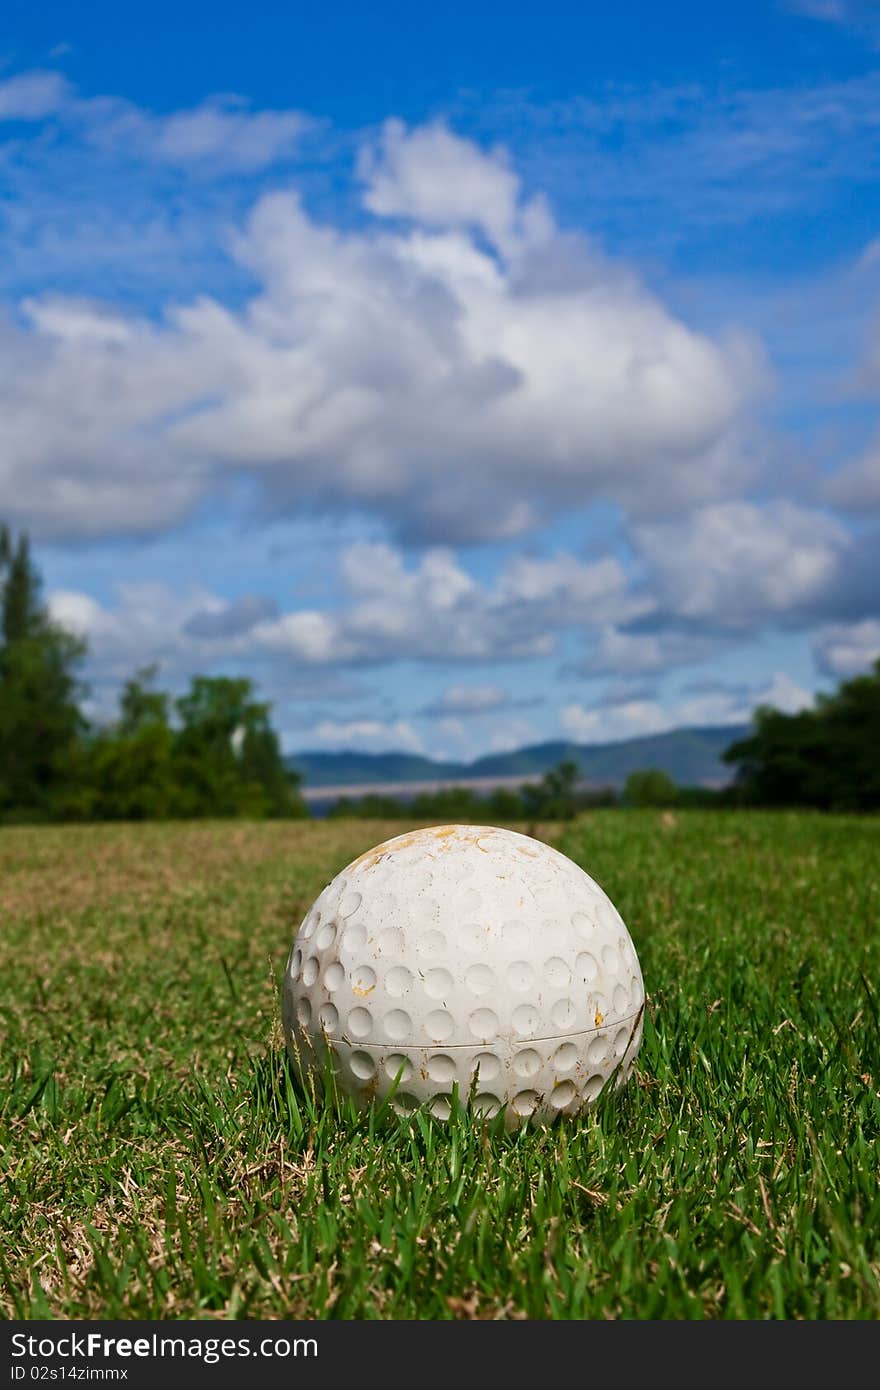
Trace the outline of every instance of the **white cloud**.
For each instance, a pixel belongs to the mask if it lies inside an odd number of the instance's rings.
[[[539,741],[539,735],[535,728],[529,721],[519,718],[514,718],[501,721],[494,724],[489,739],[489,748],[491,752],[506,752],[516,748],[533,744]]]
[[[274,511],[314,505],[339,513],[368,509],[411,540],[455,542],[515,537],[561,511],[608,498],[647,516],[723,495],[743,480],[737,443],[742,408],[754,383],[754,356],[740,344],[713,340],[686,327],[639,283],[588,253],[553,262],[559,233],[545,226],[552,276],[522,229],[528,210],[508,169],[470,144],[441,131],[456,160],[497,171],[498,183],[486,179],[487,219],[517,231],[519,261],[500,264],[466,227],[438,228],[440,194],[431,221],[404,233],[380,224],[346,233],[314,221],[290,192],[264,196],[233,243],[234,255],[263,286],[250,302],[235,310],[205,296],[148,321],[81,299],[30,297],[26,326],[0,325],[0,483],[13,505],[9,520],[40,537],[158,532],[178,523],[227,478],[249,477]],[[371,167],[372,189],[397,187],[404,173],[381,153]],[[256,119],[237,110],[225,114],[234,122]],[[399,136],[409,152],[419,132]],[[237,148],[229,132],[217,146]]]
[[[759,704],[767,705],[784,713],[791,714],[811,707],[814,703],[814,696],[802,688],[785,673],[776,673],[766,685],[759,688],[756,694],[749,703],[750,709]]]
[[[585,675],[611,674],[623,676],[657,672],[699,660],[707,655],[713,644],[713,638],[667,629],[661,632],[626,632],[612,626],[606,626],[601,629],[594,647],[575,669],[578,674]]]
[[[165,681],[178,686],[199,670],[257,670],[284,697],[292,675],[301,683],[335,667],[374,668],[400,661],[475,664],[485,660],[519,660],[552,655],[562,630],[589,620],[594,609],[626,608],[625,575],[602,561],[591,564],[557,556],[544,562],[554,583],[539,583],[540,562],[530,561],[530,597],[523,597],[516,564],[502,570],[494,584],[482,584],[470,576],[448,550],[429,550],[407,567],[400,553],[388,546],[357,542],[337,558],[343,590],[338,606],[332,610],[302,607],[279,611],[276,603],[254,593],[229,601],[197,585],[180,590],[163,583],[118,585],[114,602],[104,606],[83,592],[55,591],[49,595],[50,608],[57,620],[89,639],[89,675],[103,684],[125,680],[137,666],[158,662]],[[499,686],[485,682],[452,685],[421,715],[433,718],[512,714],[537,700],[512,697]]]
[[[52,117],[63,124],[71,135],[81,137],[97,150],[123,153],[129,162],[143,160],[197,171],[222,172],[254,172],[289,158],[317,122],[297,110],[251,110],[245,98],[233,93],[212,96],[197,106],[158,115],[116,96],[82,97],[64,75],[55,70],[33,69],[0,81],[0,120],[42,121]]]
[[[158,116],[118,98],[98,98],[76,103],[75,112],[92,144],[104,150],[124,150],[132,157],[201,172],[250,172],[261,170],[291,156],[314,123],[300,112],[289,110],[250,110],[241,96],[215,96],[198,106]]]
[[[344,721],[326,719],[321,721],[299,739],[301,744],[310,748],[339,751],[351,749],[368,752],[403,751],[423,753],[424,747],[416,730],[404,720],[387,722],[371,719],[360,719]]]
[[[847,678],[866,673],[880,655],[880,620],[870,618],[851,624],[836,624],[820,629],[814,639],[813,648],[819,666],[828,674],[838,678]]]
[[[340,642],[338,624],[332,615],[313,611],[286,613],[257,625],[254,634],[256,641],[267,650],[299,660],[307,664],[333,664],[347,660],[353,653]]]
[[[744,502],[724,502],[700,508],[684,520],[649,524],[634,528],[635,543],[656,581],[661,609],[685,619],[703,620],[715,626],[749,626],[757,619],[790,614],[818,599],[831,584],[849,542],[844,527],[822,512],[782,500],[760,505]]]
[[[428,549],[414,566],[406,568],[401,554],[388,545],[363,542],[351,546],[341,559],[341,573],[349,595],[333,612],[302,610],[258,625],[253,631],[254,642],[300,662],[379,664],[403,658],[439,662],[538,657],[552,654],[560,630],[628,609],[626,573],[616,561],[583,562],[565,555],[542,562],[513,560],[492,587],[481,585],[467,573],[449,549]]]
[[[217,377],[198,357],[185,370],[168,345],[169,335],[144,320],[127,318],[91,301],[55,295],[24,301],[23,312],[34,328],[26,333],[0,321],[0,491],[8,501],[6,510],[9,521],[39,535],[93,536],[156,532],[182,520],[204,495],[209,475],[199,460],[172,455],[162,443],[163,425],[189,404],[197,382],[204,391]]]
[[[666,731],[674,726],[668,713],[652,701],[637,700],[623,702],[615,706],[589,709],[579,702],[571,702],[561,710],[560,722],[563,732],[575,742],[586,743],[600,743]]]
[[[424,715],[447,720],[452,733],[452,721],[468,716],[478,716],[493,712],[509,703],[510,697],[500,686],[490,683],[475,685],[454,685],[449,687],[420,711]],[[456,726],[456,732],[460,732],[460,726]]]
[[[522,200],[520,181],[508,165],[506,154],[498,149],[487,155],[472,142],[455,136],[442,122],[409,131],[400,120],[390,119],[383,126],[378,149],[369,146],[362,149],[357,169],[366,186],[363,204],[377,216],[407,218],[427,228],[479,228],[492,244],[509,256],[519,249],[549,240],[554,232],[552,217],[540,196],[525,204]]]
[[[0,81],[0,120],[39,121],[63,108],[71,100],[72,90],[63,75],[53,71],[33,70]]]
[[[106,615],[100,605],[89,595],[77,591],[55,590],[48,597],[48,608],[52,620],[80,638],[92,638],[103,626]]]
[[[560,723],[563,731],[576,742],[601,743],[666,732],[678,728],[734,725],[748,723],[756,707],[765,704],[788,713],[809,707],[814,698],[783,673],[776,673],[766,685],[757,687],[748,697],[719,690],[662,703],[655,700],[625,700],[617,704],[588,708],[578,702],[571,702],[561,710]]]
[[[721,641],[729,643],[738,631],[737,589],[718,591],[716,608],[693,610],[706,616],[706,630],[682,630],[675,606],[680,597],[672,585],[665,610],[645,594],[616,559],[585,561],[563,551],[543,559],[513,556],[490,583],[476,580],[449,549],[432,548],[409,560],[391,545],[360,541],[341,551],[324,577],[334,596],[332,607],[288,607],[255,593],[229,601],[198,586],[181,593],[164,584],[120,586],[115,604],[104,609],[86,594],[52,595],[53,612],[89,636],[94,668],[117,678],[136,664],[155,660],[181,674],[218,661],[268,664],[278,680],[291,671],[379,668],[397,662],[473,666],[486,662],[538,660],[560,654],[563,635],[577,634],[589,653],[567,674],[624,676],[682,667],[706,657]],[[514,711],[538,700],[513,697],[495,682],[455,682],[418,711],[423,717],[458,719]],[[589,727],[610,721],[648,721],[661,718],[648,700],[624,700],[587,714]],[[629,633],[618,626],[645,612],[657,630]],[[772,590],[761,616],[778,617]],[[743,581],[754,622],[757,600]],[[721,704],[718,719],[740,717]],[[575,705],[570,719],[583,719]],[[702,712],[713,722],[708,705]]]
[[[181,691],[195,674],[252,675],[264,696],[277,706],[293,702],[322,702],[362,698],[370,693],[363,686],[325,668],[319,626],[306,614],[306,621],[297,625],[298,613],[285,614],[279,621],[294,625],[299,643],[313,652],[315,660],[289,663],[283,643],[278,650],[278,660],[267,665],[264,657],[276,655],[270,645],[255,640],[254,633],[276,604],[254,594],[230,602],[196,584],[178,588],[162,582],[118,584],[113,604],[102,605],[86,592],[63,589],[50,590],[46,602],[53,620],[87,641],[86,681],[95,687],[95,697],[89,708],[90,717],[113,718],[118,689],[139,667],[157,665],[161,687]]]
[[[52,590],[47,596],[47,605],[54,620],[87,640],[92,670],[104,681],[127,679],[137,667],[156,662],[173,676],[192,673],[200,661],[212,654],[211,642],[198,640],[187,633],[187,624],[195,617],[225,607],[212,594],[195,585],[181,591],[160,582],[118,584],[116,606],[104,607],[87,594],[70,590]],[[234,641],[226,637],[223,648],[227,653],[234,649]]]
[[[22,315],[40,335],[51,341],[101,347],[121,346],[132,342],[137,332],[137,326],[111,307],[93,299],[73,296],[46,295],[41,298],[28,297],[22,301],[20,308]]]
[[[617,617],[636,617],[647,608],[644,600],[623,600],[628,581],[624,568],[616,558],[606,557],[587,564],[568,552],[560,552],[548,560],[519,555],[513,558],[501,577],[499,584],[499,598],[505,605],[537,605],[550,607],[564,603],[569,613],[576,613],[583,622],[598,623],[612,609]]]

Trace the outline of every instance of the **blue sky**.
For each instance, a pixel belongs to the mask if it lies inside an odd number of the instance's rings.
[[[555,5],[537,21],[534,6],[262,5],[244,19],[240,5],[30,6],[12,0],[0,54],[0,516],[30,534],[54,614],[87,637],[91,712],[112,717],[120,681],[150,662],[175,692],[197,672],[250,675],[271,705],[286,748],[405,748],[454,759],[561,736],[591,743],[690,724],[739,723],[760,701],[795,710],[880,654],[877,565],[880,494],[880,6],[852,0],[729,5]]]

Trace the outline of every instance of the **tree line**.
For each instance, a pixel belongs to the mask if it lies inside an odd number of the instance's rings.
[[[868,812],[880,809],[880,657],[868,671],[841,683],[834,693],[817,695],[814,707],[789,715],[769,707],[761,707],[754,713],[752,736],[734,743],[724,754],[725,761],[737,768],[734,789],[738,804],[769,807],[807,807],[836,812]]]
[[[450,786],[412,796],[369,793],[361,797],[342,797],[327,812],[328,818],[399,819],[471,823],[567,821],[582,813],[599,808],[712,808],[734,804],[733,790],[677,785],[665,771],[652,768],[631,772],[622,788],[585,786],[577,763],[567,758],[536,780],[516,788],[504,787],[482,795],[465,786]]]
[[[588,789],[579,784],[579,767],[573,760],[564,760],[537,781],[525,783],[519,788],[502,787],[480,796],[467,786],[449,786],[419,793],[412,797],[370,793],[360,797],[342,797],[328,810],[328,818],[346,818],[431,820],[437,823],[488,823],[518,821],[529,822],[567,820],[588,809],[616,804],[618,798],[613,788]]]
[[[259,701],[248,678],[194,676],[186,693],[176,698],[156,687],[156,668],[139,669],[123,685],[115,718],[106,723],[88,719],[82,709],[88,692],[78,676],[87,644],[53,621],[41,597],[41,579],[33,563],[27,537],[0,525],[0,820],[125,820],[215,817],[302,817],[308,815],[297,774],[286,767],[267,703]],[[537,782],[479,797],[469,788],[445,788],[410,799],[372,796],[339,801],[329,815],[465,821],[562,821],[594,806],[713,807],[800,807],[852,813],[880,809],[880,658],[868,672],[841,683],[835,693],[818,696],[813,708],[788,715],[767,706],[755,711],[751,735],[732,744],[723,755],[733,774],[725,788],[679,787],[661,769],[647,768],[631,774],[622,790],[584,788],[576,761],[566,759]]]

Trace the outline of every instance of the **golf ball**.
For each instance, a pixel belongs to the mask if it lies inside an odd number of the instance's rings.
[[[488,1118],[504,1108],[506,1125],[514,1129],[528,1117],[545,1122],[593,1102],[606,1085],[621,1086],[629,1075],[641,1042],[645,992],[637,953],[624,922],[602,888],[570,859],[542,842],[508,829],[469,825],[446,825],[411,831],[376,846],[352,862],[327,885],[307,913],[293,941],[284,979],[282,1016],[288,1050],[304,1084],[320,1088],[329,1063],[339,1089],[364,1105],[386,1098],[401,1113],[425,1104],[437,1118],[448,1118],[455,1097]]]

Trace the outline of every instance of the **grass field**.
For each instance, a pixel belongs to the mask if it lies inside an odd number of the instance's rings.
[[[361,821],[0,830],[0,1311],[6,1318],[637,1318],[875,1319],[880,1317],[880,820],[801,815],[607,811],[539,831],[596,877],[621,911],[638,950],[649,995],[645,1035],[634,1080],[578,1120],[509,1134],[462,1117],[445,1126],[425,1117],[355,1116],[298,1100],[286,1067],[279,1022],[279,983],[294,929],[323,885],[358,852],[404,828]]]

